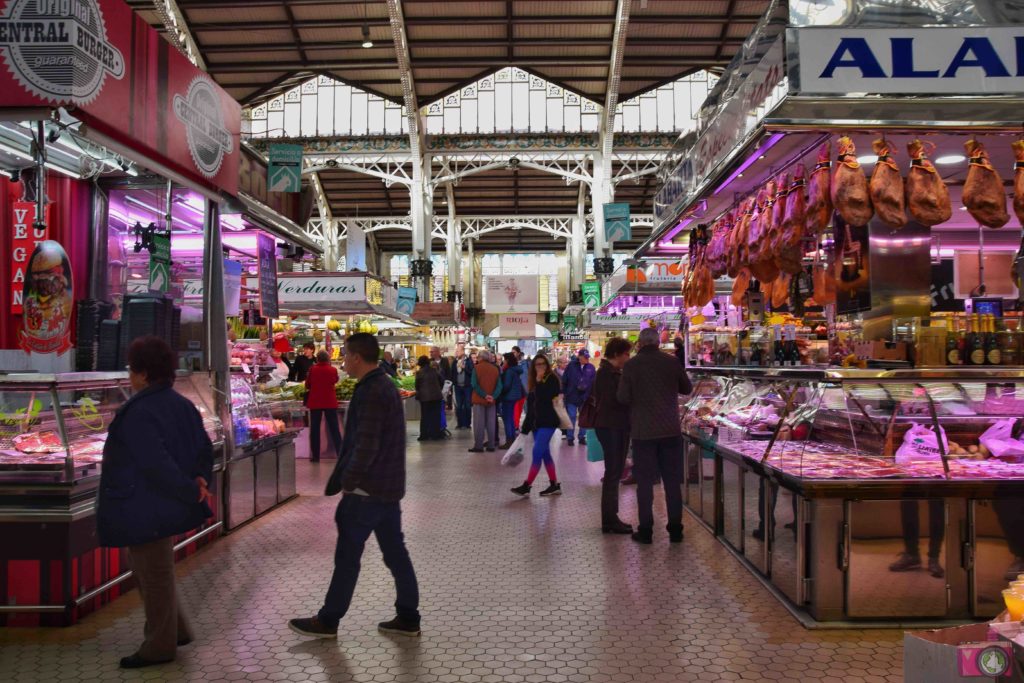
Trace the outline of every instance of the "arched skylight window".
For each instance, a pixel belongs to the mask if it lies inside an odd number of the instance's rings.
[[[708,94],[719,78],[706,71],[702,70],[689,75],[618,104],[615,127],[615,132],[683,132],[696,128],[697,114]]]
[[[600,105],[530,73],[514,67],[506,67],[423,108],[421,113],[426,117],[428,134],[533,132],[597,132],[600,124]]]
[[[243,110],[243,126],[248,125],[249,136],[256,138],[380,135],[399,135],[407,133],[408,129],[404,107],[381,97],[361,90],[326,76],[318,76],[264,103]]]

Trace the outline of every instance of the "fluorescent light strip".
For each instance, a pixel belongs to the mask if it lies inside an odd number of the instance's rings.
[[[776,133],[771,135],[765,143],[751,154],[713,193],[715,197],[726,188],[734,179],[738,177],[748,168],[754,163],[768,150],[780,141],[784,137],[784,133]]]

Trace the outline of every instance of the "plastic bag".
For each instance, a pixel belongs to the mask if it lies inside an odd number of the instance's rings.
[[[994,422],[979,438],[980,443],[987,448],[993,457],[1008,458],[1019,458],[1024,457],[1024,440],[1013,438],[1013,428],[1016,421],[1013,417]]]
[[[561,395],[554,397],[553,404],[554,410],[559,419],[560,423],[559,428],[563,430],[573,429],[573,425],[570,419],[564,403],[564,399]]]
[[[586,450],[586,457],[588,462],[600,462],[604,460],[603,448],[596,434],[595,430],[591,429],[585,430],[587,447]]]
[[[504,455],[501,460],[501,465],[510,467],[514,467],[520,464],[524,458],[524,451],[529,437],[525,434],[520,433],[510,446]]]
[[[905,436],[902,444],[895,454],[895,463],[900,464],[933,460],[941,460],[941,455],[939,449],[939,443],[934,432],[927,427],[915,423],[908,431]],[[939,427],[944,452],[948,453],[948,440],[944,430]]]

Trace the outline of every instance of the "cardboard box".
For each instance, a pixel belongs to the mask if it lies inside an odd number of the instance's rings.
[[[1021,664],[1015,661],[1010,642],[989,641],[990,624],[982,623],[944,629],[909,631],[904,635],[904,671],[905,683],[980,683],[984,681],[997,681],[1001,683],[1024,683]],[[1003,667],[1007,669],[1002,676],[986,673]]]
[[[855,344],[854,352],[858,359],[869,359],[891,361],[903,361],[907,360],[907,344],[903,342],[871,341],[869,342],[860,342]]]

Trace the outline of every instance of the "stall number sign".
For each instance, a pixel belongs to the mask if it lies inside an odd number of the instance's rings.
[[[20,315],[23,311],[23,299],[26,270],[30,256],[38,243],[47,239],[50,210],[52,205],[46,205],[44,212],[44,225],[40,228],[34,228],[36,216],[36,204],[32,202],[13,202],[13,231],[11,261],[12,284],[11,289],[11,313]]]
[[[603,205],[603,213],[606,239],[609,243],[617,241],[628,241],[632,238],[630,218],[630,205],[627,203],[608,203]]]
[[[795,29],[799,52],[799,91],[805,93],[838,94],[862,93],[873,94],[1004,94],[1024,92],[1024,26],[967,28],[955,27],[892,29],[815,28]]]
[[[170,280],[171,250],[171,237],[169,233],[155,233],[150,251],[149,274],[149,290],[164,293],[168,291]]]
[[[262,317],[269,318],[275,318],[279,316],[277,271],[276,244],[274,238],[260,232],[257,243],[260,302],[260,312]]]
[[[303,146],[290,144],[270,144],[268,151],[268,187],[269,191],[296,193],[301,191],[301,175],[303,155]]]
[[[601,306],[601,284],[598,282],[586,282],[581,285],[582,298],[584,307],[595,308]]]

